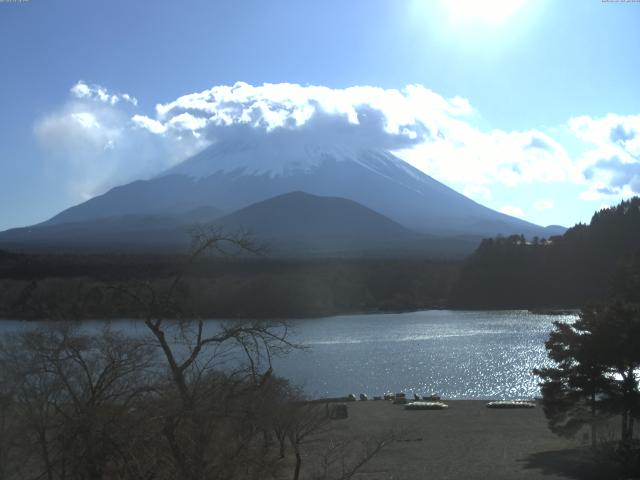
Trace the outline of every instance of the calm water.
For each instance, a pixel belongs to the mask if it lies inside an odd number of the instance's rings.
[[[554,320],[572,321],[574,316],[553,316],[532,314],[525,311],[424,311],[409,313],[342,316],[291,321],[293,339],[307,347],[275,361],[275,371],[300,385],[313,397],[342,395],[362,392],[372,395],[398,391],[422,394],[437,392],[445,398],[458,399],[499,399],[531,398],[539,394],[532,368],[548,365],[544,344]],[[133,333],[144,331],[144,326],[131,321],[117,321],[115,325]],[[25,323],[6,321],[0,324],[0,332],[25,328]],[[89,328],[96,328],[100,322],[87,322]]]

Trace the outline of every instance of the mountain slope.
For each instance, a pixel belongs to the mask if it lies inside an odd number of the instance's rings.
[[[459,256],[470,252],[476,243],[472,241],[452,240],[445,242],[438,238],[414,232],[378,213],[353,201],[337,197],[322,197],[300,192],[290,192],[246,207],[226,216],[217,219],[215,223],[230,231],[242,229],[250,231],[258,240],[267,242],[272,252],[289,255],[326,255],[367,254],[397,256],[417,254]]]
[[[470,253],[477,244],[473,239],[445,240],[411,231],[378,213],[353,201],[335,197],[322,197],[300,192],[291,192],[253,204],[230,214],[212,219],[206,222],[229,232],[241,231],[250,233],[252,239],[258,244],[266,246],[271,255],[290,257],[325,256],[404,256],[417,254],[431,256],[459,257]],[[211,214],[212,210],[199,211],[182,217],[143,215],[125,215],[67,223],[49,223],[34,227],[11,230],[0,234],[0,245],[19,250],[57,252],[126,252],[137,253],[160,252],[186,252],[190,244],[190,230],[198,217],[204,213]]]
[[[8,249],[18,251],[62,252],[169,252],[184,251],[189,239],[188,231],[194,223],[210,223],[222,214],[221,210],[210,207],[200,207],[177,214],[158,213],[154,214],[127,214],[93,218],[66,223],[47,222],[36,226],[11,229],[0,233],[0,245]]]
[[[479,237],[520,233],[530,236],[549,236],[544,228],[484,207],[449,188],[387,152],[378,150],[354,150],[343,147],[274,142],[251,143],[241,142],[215,144],[158,177],[121,186],[61,213],[45,223],[59,224],[127,214],[157,214],[169,211],[177,213],[202,206],[213,206],[230,212],[275,196],[294,191],[304,191],[314,195],[340,197],[355,201],[415,231],[446,236],[468,235]]]
[[[215,222],[230,228],[250,228],[260,235],[307,237],[325,236],[364,237],[386,237],[419,236],[380,214],[353,201],[337,197],[321,197],[297,191],[284,194],[251,205],[219,219]]]

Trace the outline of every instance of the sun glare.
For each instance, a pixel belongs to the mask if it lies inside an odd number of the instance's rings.
[[[520,10],[526,2],[526,0],[441,0],[443,6],[448,13],[452,22],[469,24],[474,23],[494,25],[505,22]]]

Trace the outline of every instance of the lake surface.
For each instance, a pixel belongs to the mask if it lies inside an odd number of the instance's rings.
[[[536,378],[530,373],[533,368],[549,365],[544,346],[554,320],[573,321],[576,315],[555,316],[534,314],[524,311],[457,311],[433,310],[398,314],[349,315],[315,319],[291,320],[292,339],[306,347],[274,361],[274,371],[301,386],[311,397],[340,396],[350,393],[373,395],[401,391],[423,395],[435,392],[449,399],[522,399],[539,395]],[[134,334],[144,333],[144,326],[134,321],[115,321],[114,325]],[[0,333],[28,327],[22,322],[0,321]],[[97,328],[102,322],[85,322],[89,328]],[[210,329],[217,323],[211,321]]]

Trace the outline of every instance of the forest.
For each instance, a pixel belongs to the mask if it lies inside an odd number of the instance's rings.
[[[380,257],[355,257],[316,259],[272,257],[259,253],[252,255],[207,255],[189,264],[189,255],[33,255],[0,251],[0,317],[18,319],[138,318],[144,315],[121,291],[151,287],[160,291],[169,287],[177,274],[181,277],[176,314],[187,311],[201,318],[277,318],[310,317],[349,313],[391,312],[441,308],[464,309],[553,309],[576,308],[608,298],[614,291],[631,298],[640,292],[640,198],[635,197],[616,206],[596,212],[588,225],[579,223],[562,235],[547,239],[517,235],[484,239],[475,252],[463,261],[417,257],[392,258]]]
[[[93,255],[88,256],[22,255],[5,253],[0,263],[0,317],[19,319],[139,318],[145,314],[121,291],[151,287],[161,291],[168,288],[177,274],[182,275],[177,309],[204,318],[272,318],[311,317],[353,312],[402,311],[445,307],[451,286],[459,268],[459,263],[418,258],[388,259],[365,258],[294,260],[263,258],[230,258],[208,257],[188,266],[188,257]]]
[[[635,197],[616,206],[598,211],[593,216],[589,225],[579,224],[569,229],[564,235],[543,239],[534,238],[529,240],[519,235],[483,240],[478,249],[465,261],[451,290],[449,305],[455,308],[492,309],[527,308],[573,308],[603,300],[612,294],[612,290],[638,295],[638,275],[640,263],[640,198]]]

